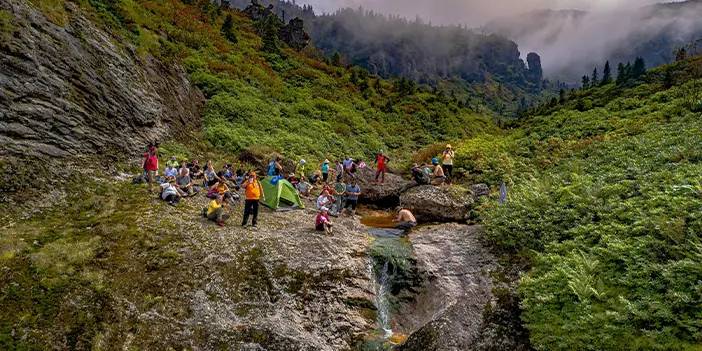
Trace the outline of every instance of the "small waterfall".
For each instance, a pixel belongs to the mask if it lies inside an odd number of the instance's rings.
[[[385,339],[390,338],[393,334],[390,323],[388,292],[389,287],[388,287],[390,276],[389,271],[389,265],[388,261],[385,261],[380,271],[376,272],[372,258],[368,263],[369,273],[374,283],[375,300],[375,304],[377,311],[377,321],[379,325],[383,330]]]

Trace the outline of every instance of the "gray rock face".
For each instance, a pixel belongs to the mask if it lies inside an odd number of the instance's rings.
[[[280,39],[296,50],[299,51],[305,48],[309,44],[310,40],[310,36],[305,32],[304,27],[304,23],[302,19],[297,17],[290,20],[289,23],[281,28],[279,34]]]
[[[453,351],[474,349],[480,340],[485,308],[494,302],[490,272],[497,268],[495,259],[479,240],[480,227],[454,224],[421,227],[409,235],[413,245],[418,268],[428,276],[427,283],[412,303],[403,306],[400,323],[403,330],[416,330],[399,349],[403,351],[427,351],[432,350]]]
[[[469,192],[462,192],[452,188],[443,188],[431,185],[424,185],[410,189],[402,194],[400,198],[400,203],[404,206],[410,209],[420,222],[464,222],[467,218],[473,202],[473,198]]]
[[[111,37],[88,20],[74,4],[66,2],[69,21],[64,27],[53,24],[24,0],[0,0],[0,8],[13,14],[12,33],[0,43],[0,155],[43,160],[73,156],[134,153],[143,148],[148,141],[158,140],[177,131],[191,130],[199,126],[199,110],[204,98],[191,86],[183,70],[175,66],[167,66],[148,56],[142,57],[119,38]]]
[[[401,194],[412,187],[416,186],[416,183],[406,180],[399,176],[391,173],[386,173],[384,183],[380,184],[375,184],[375,170],[368,168],[358,170],[357,174],[359,185],[362,191],[361,202],[383,205],[391,205],[398,204],[400,199]]]
[[[471,185],[471,191],[473,195],[474,200],[476,201],[481,197],[488,196],[490,193],[490,189],[488,185],[480,183],[481,184],[477,184]]]

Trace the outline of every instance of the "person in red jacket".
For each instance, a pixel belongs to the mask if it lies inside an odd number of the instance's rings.
[[[149,143],[146,154],[144,153],[142,165],[148,184],[149,191],[152,191],[152,184],[159,168],[158,153],[158,144],[153,144]]]

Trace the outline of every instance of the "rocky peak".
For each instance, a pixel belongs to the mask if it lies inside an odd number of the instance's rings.
[[[531,82],[538,83],[542,80],[543,76],[543,71],[542,69],[540,56],[536,52],[531,52],[526,56],[528,67],[528,78]]]
[[[310,41],[310,36],[305,32],[304,28],[304,24],[303,20],[298,17],[290,20],[289,23],[281,28],[279,34],[280,39],[296,50],[300,51],[308,45]]]

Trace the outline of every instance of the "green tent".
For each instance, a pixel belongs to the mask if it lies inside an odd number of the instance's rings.
[[[285,179],[280,179],[274,184],[270,183],[273,178],[269,176],[262,180],[261,183],[265,197],[265,201],[262,201],[262,204],[274,210],[278,210],[284,208],[304,208],[304,206],[297,191],[293,185]]]

